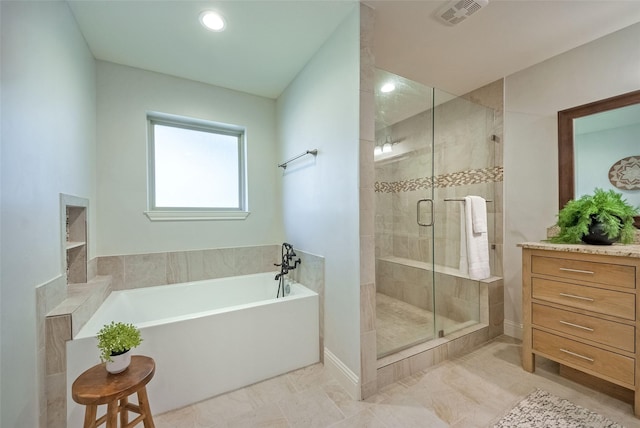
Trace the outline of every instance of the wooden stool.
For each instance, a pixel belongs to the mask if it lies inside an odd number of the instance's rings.
[[[106,428],[117,428],[117,415],[120,414],[120,421],[121,427],[131,428],[142,421],[145,428],[155,428],[150,410],[146,388],[146,384],[153,378],[155,370],[155,363],[152,358],[135,354],[131,359],[131,365],[124,371],[117,374],[111,374],[106,371],[105,364],[99,364],[85,371],[72,383],[72,399],[78,403],[86,406],[84,424],[84,428],[94,428],[106,422]],[[107,413],[96,420],[97,406],[103,404],[107,404]],[[129,403],[128,398],[132,393],[137,393],[139,405]],[[128,421],[128,410],[140,415],[130,423]]]

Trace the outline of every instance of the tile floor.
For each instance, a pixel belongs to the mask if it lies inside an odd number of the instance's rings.
[[[640,426],[640,419],[635,419],[630,405],[559,377],[556,363],[538,358],[536,373],[526,373],[520,366],[520,342],[507,336],[500,337],[465,356],[441,363],[404,380],[388,386],[366,401],[353,401],[345,392],[326,372],[322,365],[318,364],[180,409],[154,417],[156,428],[245,427],[330,427],[334,428],[353,427],[379,428],[446,427],[472,428],[489,426],[537,387],[606,416],[628,428]]]

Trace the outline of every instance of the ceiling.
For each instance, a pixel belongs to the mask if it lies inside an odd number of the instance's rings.
[[[276,99],[354,7],[355,3],[347,1],[281,1],[259,0],[194,1],[186,0],[67,0],[94,58],[211,84]],[[207,30],[199,23],[199,14],[205,10],[216,10],[226,18],[227,30],[218,33]]]
[[[141,1],[68,0],[69,4],[92,53],[98,59],[190,79],[276,99],[356,4],[346,0],[249,1],[241,0],[213,1]],[[640,0],[578,0],[556,1],[530,0],[490,0],[489,4],[458,25],[450,26],[435,19],[435,12],[447,2],[434,1],[366,0],[366,4],[375,9],[376,18],[375,47],[376,65],[383,69],[454,94],[460,95],[573,48],[640,21]],[[229,29],[220,33],[209,32],[199,24],[198,15],[203,9],[216,9],[225,16]]]
[[[364,2],[374,7],[376,14],[375,47],[376,65],[381,68],[457,95],[461,95],[484,85],[640,21],[640,1],[592,0],[545,1],[541,0],[489,0],[489,4],[455,27],[442,23],[435,17],[437,10],[449,2],[429,1],[371,1]]]

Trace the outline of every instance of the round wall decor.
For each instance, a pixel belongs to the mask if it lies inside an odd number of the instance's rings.
[[[626,190],[640,190],[640,155],[632,156],[626,157],[616,162],[609,170],[609,179],[612,185],[619,189]]]

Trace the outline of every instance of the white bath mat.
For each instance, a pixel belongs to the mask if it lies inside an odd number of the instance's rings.
[[[542,390],[536,390],[525,398],[495,424],[494,428],[565,428],[624,428],[623,426],[605,417],[573,403],[565,399],[560,398]]]

